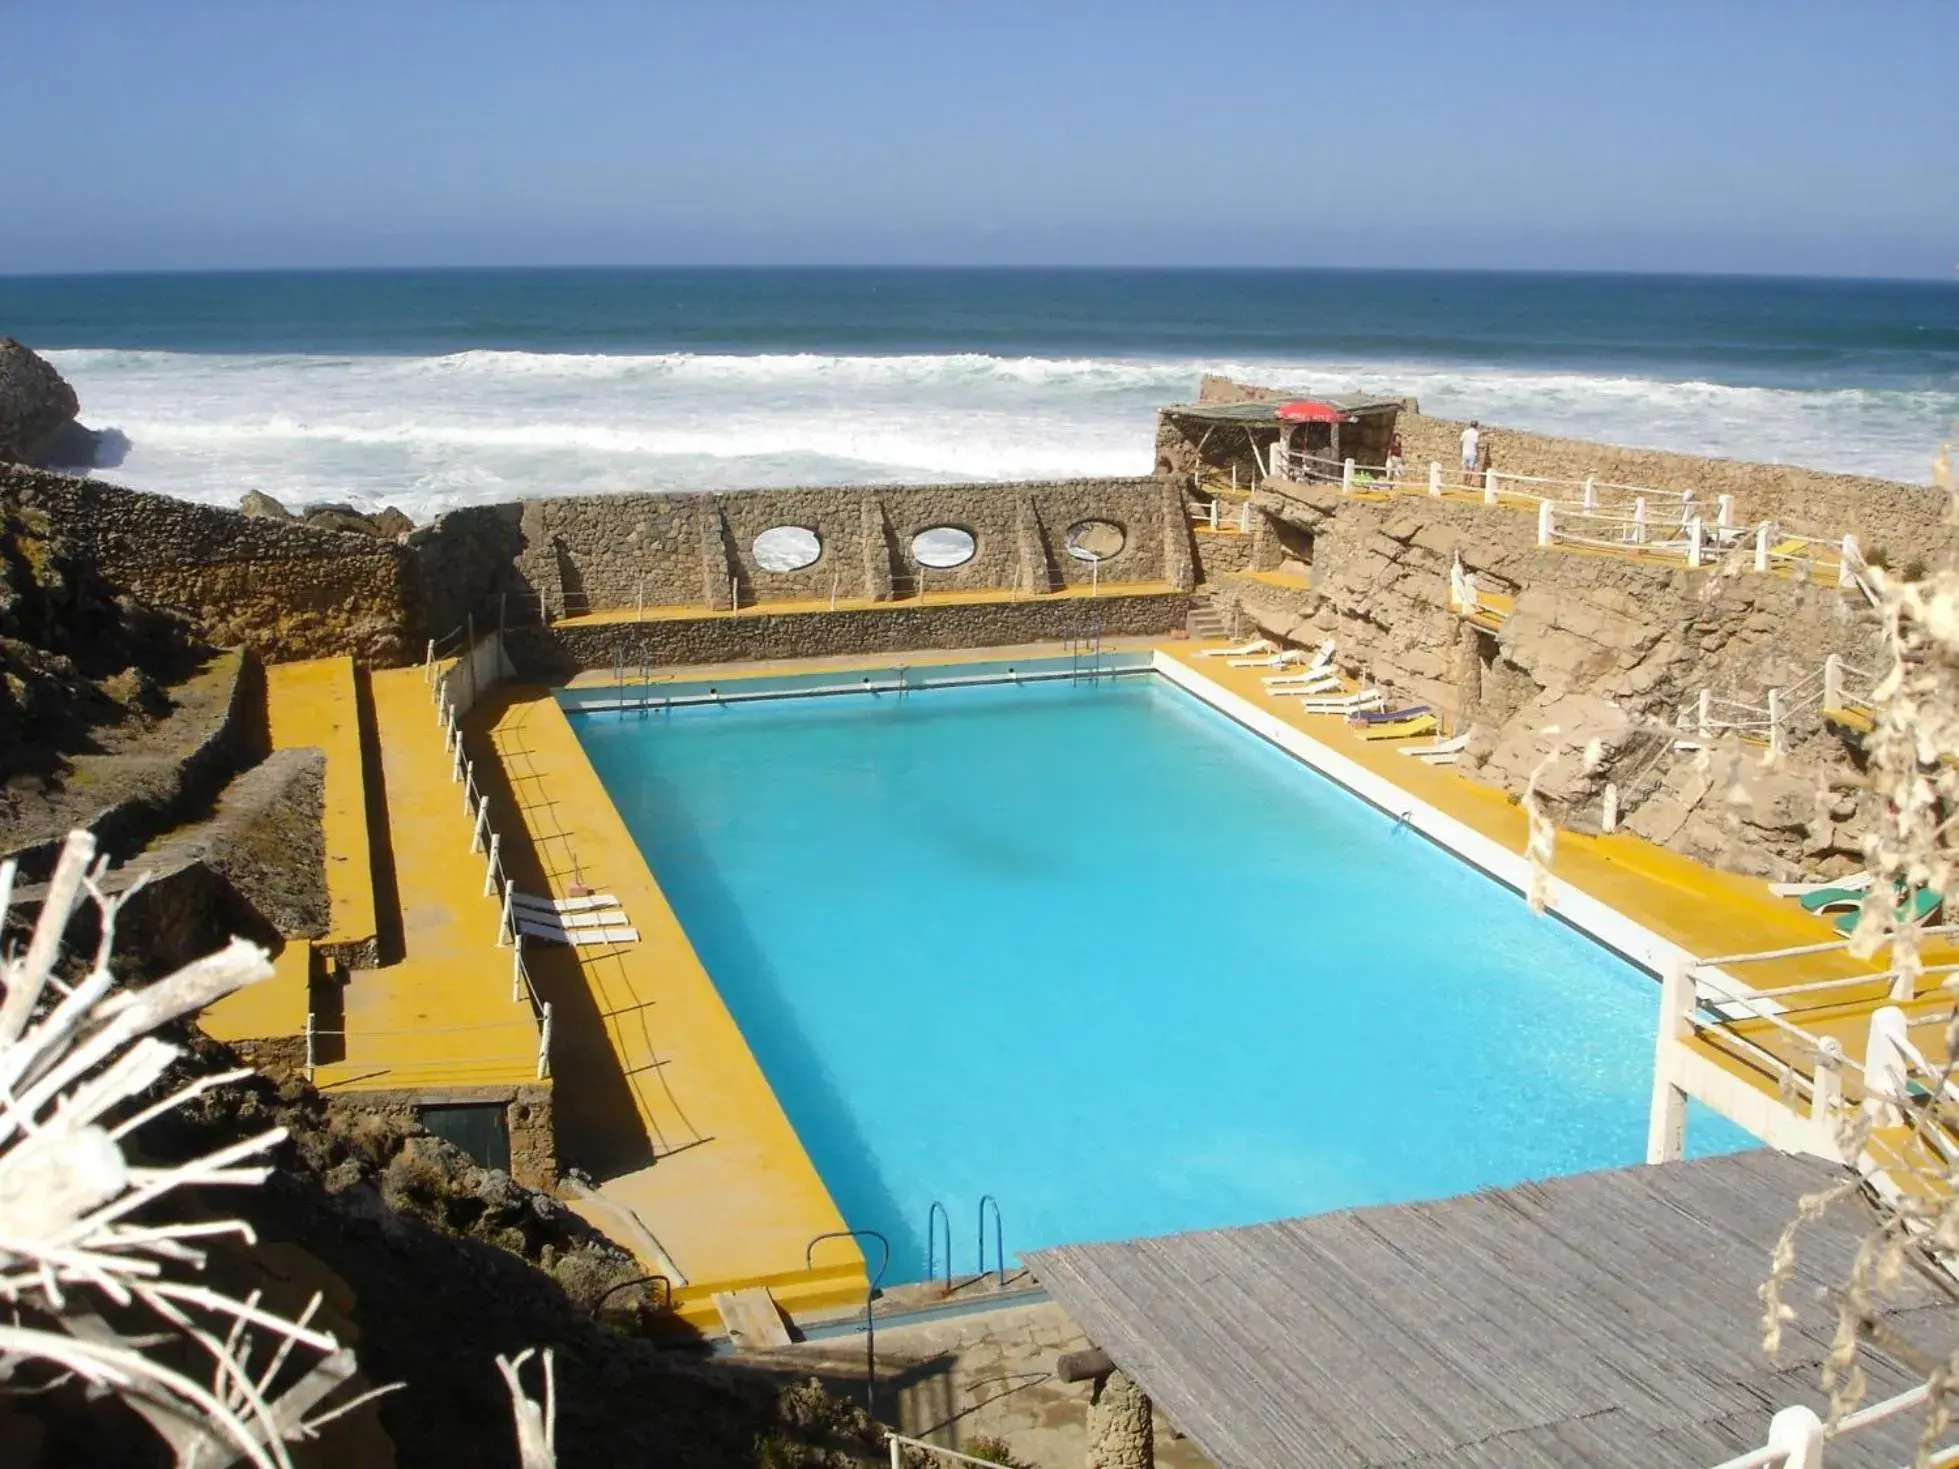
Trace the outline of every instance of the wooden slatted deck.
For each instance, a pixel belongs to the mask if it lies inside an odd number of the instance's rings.
[[[1768,1274],[1771,1249],[1802,1195],[1843,1174],[1832,1165],[1763,1150],[1717,1158],[1586,1174],[1457,1198],[1165,1237],[1035,1251],[1026,1262],[1066,1311],[1219,1466],[1367,1469],[1371,1466],[1595,1466],[1600,1469],[1712,1464],[1761,1445],[1774,1410],[1800,1402],[1827,1409],[1817,1379],[1835,1321],[1817,1294],[1841,1276],[1863,1233],[1862,1207],[1838,1207],[1800,1238],[1798,1277],[1787,1298],[1799,1309],[1778,1364],[1763,1358],[1758,1289]],[[1907,1413],[1831,1444],[1829,1464],[1887,1469],[1910,1460],[1921,1420]],[[1888,1316],[1893,1328],[1940,1354],[1952,1327],[1930,1288],[1912,1279]],[[1871,1401],[1902,1391],[1918,1380],[1891,1357],[1866,1352]]]

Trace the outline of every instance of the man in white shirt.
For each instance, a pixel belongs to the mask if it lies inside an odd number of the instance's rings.
[[[1461,466],[1465,484],[1472,484],[1480,461],[1480,427],[1478,421],[1472,420],[1460,435],[1460,450]]]

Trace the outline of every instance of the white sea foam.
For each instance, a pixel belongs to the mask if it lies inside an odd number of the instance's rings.
[[[371,507],[394,503],[419,520],[449,507],[528,495],[616,489],[695,489],[804,482],[996,479],[1149,472],[1154,409],[1193,394],[1202,371],[1337,391],[1414,394],[1429,411],[1586,438],[1923,480],[1945,428],[1959,413],[1959,393],[1766,388],[1573,372],[1384,362],[1006,357],[971,353],[891,355],[566,354],[483,350],[424,357],[196,354],[90,349],[47,354],[78,389],[88,423],[120,428],[132,442],[116,480],[227,505],[254,487],[293,502],[343,500]]]

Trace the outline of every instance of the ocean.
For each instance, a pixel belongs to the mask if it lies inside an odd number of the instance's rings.
[[[1319,390],[1414,395],[1426,411],[1583,438],[1923,481],[1959,410],[1959,285],[1925,282],[1364,271],[539,269],[0,278],[0,330],[44,352],[79,391],[85,422],[128,439],[122,462],[96,472],[122,483],[224,505],[255,488],[287,501],[395,505],[419,520],[450,507],[529,495],[617,490],[688,490],[806,482],[977,480],[1149,472],[1154,409],[1193,395],[1203,371]]]

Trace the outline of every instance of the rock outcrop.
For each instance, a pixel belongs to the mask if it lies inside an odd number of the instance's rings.
[[[45,359],[12,338],[0,338],[0,459],[46,467],[85,468],[96,465],[101,445],[99,436],[76,421],[80,403],[74,390]]]

